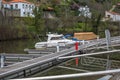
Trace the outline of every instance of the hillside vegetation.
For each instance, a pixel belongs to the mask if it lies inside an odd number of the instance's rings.
[[[70,33],[79,32],[83,32],[90,31],[94,32],[102,37],[104,37],[104,30],[109,28],[112,33],[112,35],[118,35],[120,31],[119,24],[118,22],[112,23],[114,22],[105,21],[107,22],[102,22],[101,20],[104,16],[105,11],[111,9],[112,5],[120,1],[118,0],[64,0],[66,1],[62,0],[28,0],[38,5],[39,3],[40,5],[39,7],[34,9],[34,11],[35,17],[33,18],[30,17],[24,18],[6,17],[1,14],[0,15],[0,40],[19,39],[29,38],[34,37],[37,35],[41,36],[45,36],[47,32],[54,32],[66,34]],[[78,11],[78,7],[76,6],[84,6],[87,5],[92,13],[92,17],[90,18],[89,18],[82,16],[78,16],[79,12]],[[45,18],[43,17],[44,13],[44,9],[45,10],[49,7],[53,8],[54,18]],[[43,2],[38,2],[41,1]]]

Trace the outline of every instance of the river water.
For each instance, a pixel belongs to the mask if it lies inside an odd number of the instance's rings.
[[[34,44],[36,43],[36,40],[32,39],[28,39],[24,40],[20,40],[6,41],[1,41],[0,44],[0,53],[22,53],[20,54],[25,53],[24,50],[24,49],[29,48],[34,48]]]
[[[0,53],[16,53],[17,54],[18,53],[25,54],[24,49],[29,48],[34,48],[34,44],[38,41],[37,40],[31,39],[27,40],[20,40],[8,41],[4,41],[0,42]],[[49,70],[44,72],[44,73],[41,74],[41,72],[32,76],[29,77],[38,77],[45,76],[56,75],[69,74],[76,73],[80,73],[80,71],[69,70],[67,69],[60,68],[57,66]],[[101,77],[99,74],[98,76],[86,77],[75,78],[69,79],[62,79],[65,80],[96,80]]]

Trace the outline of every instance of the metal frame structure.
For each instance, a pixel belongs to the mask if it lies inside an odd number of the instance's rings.
[[[36,59],[35,59],[34,63],[36,61],[38,61],[38,59],[42,61],[38,62],[37,62],[33,64],[31,64],[28,66],[27,64],[28,67],[32,65],[33,65],[37,64],[41,62],[42,64],[44,62],[45,64],[48,60],[48,63],[51,59],[52,61],[57,60],[55,61],[59,60],[57,61],[64,59],[62,60],[67,59],[76,58],[77,57],[88,56],[102,54],[107,54],[115,52],[119,52],[120,50],[116,50],[101,52],[94,53],[84,54],[71,56],[67,56],[69,54],[78,53],[79,51],[74,49],[74,47],[61,52],[54,53],[54,56],[52,53],[50,57],[50,55],[43,57],[39,59],[40,58]],[[120,69],[114,69],[116,70],[111,70],[101,71],[93,72],[85,73],[71,74],[65,75],[51,76],[42,77],[30,78],[16,79],[12,79],[15,80],[52,80],[57,79],[68,78],[72,78],[84,76],[88,76],[99,75],[111,74],[120,72]],[[102,39],[96,42],[92,41],[88,44],[85,44],[77,47],[79,47],[79,50],[84,50],[82,49],[88,48],[94,46],[98,44],[103,45],[104,44],[105,46],[106,43],[104,39]],[[112,41],[112,40],[116,42],[117,40],[118,42],[120,38],[116,38],[116,37],[113,39],[111,39],[111,43]],[[49,58],[47,60],[44,58]],[[64,57],[62,56],[66,56],[67,57]],[[21,66],[23,67],[22,64]],[[26,66],[24,67],[27,68]],[[98,42],[100,43],[97,43]],[[15,70],[16,72],[16,69]],[[25,70],[24,71],[25,73]]]
[[[92,72],[84,73],[70,74],[64,75],[50,76],[41,77],[29,78],[15,79],[10,79],[13,80],[54,80],[59,79],[72,78],[80,77],[89,76],[102,75],[110,74],[119,73],[120,71],[120,69],[116,69],[114,70],[110,70],[102,71]]]
[[[67,59],[79,57],[85,56],[89,56],[101,54],[109,54],[115,52],[120,52],[120,50],[114,50],[110,51],[107,51],[94,53],[84,54],[77,55],[69,56],[62,57],[58,57],[58,59]]]
[[[90,76],[101,75],[111,74],[115,73],[119,73],[120,71],[120,69],[115,69],[113,70],[108,70],[102,71],[90,72],[84,73],[70,74],[64,75],[50,76],[41,77],[29,78],[15,79],[10,79],[13,80],[54,80],[58,79],[71,78],[81,77],[82,75],[82,77],[86,76]],[[62,57],[58,57],[58,59],[66,59],[79,57],[86,56],[94,55],[101,54],[107,54],[115,52],[120,52],[120,50],[113,50],[111,51],[100,52],[96,53],[85,54],[70,56]]]
[[[81,58],[81,61],[80,61],[82,65],[88,66],[101,68],[105,68],[107,64],[105,63],[107,63],[107,59],[100,58],[90,57],[85,57]],[[120,61],[114,60],[109,60],[110,64],[109,65],[110,69],[116,69],[120,68]]]

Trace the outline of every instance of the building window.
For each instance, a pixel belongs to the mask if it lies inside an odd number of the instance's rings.
[[[22,4],[24,10],[25,5],[24,7],[24,4]]]
[[[32,6],[32,9],[34,9],[34,6]]]
[[[3,3],[1,8],[5,8],[4,7]]]
[[[29,5],[29,9],[31,9],[31,5]]]
[[[26,5],[26,9],[28,6],[29,5]]]
[[[7,7],[7,4],[4,6]]]
[[[10,8],[13,9],[13,5],[10,5]]]
[[[15,8],[18,8],[18,4],[15,4]]]
[[[30,12],[28,12],[27,15],[30,16]]]
[[[110,18],[110,15],[107,15],[108,18]]]
[[[25,12],[22,13],[25,15]]]

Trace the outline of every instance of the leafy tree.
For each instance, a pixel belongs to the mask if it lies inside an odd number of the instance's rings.
[[[37,34],[41,33],[39,32],[45,33],[45,25],[43,24],[45,24],[44,20],[42,16],[43,16],[43,7],[41,5],[40,7],[36,7],[34,11],[35,18],[34,19],[34,25],[36,29]]]
[[[100,13],[97,17],[97,19],[96,21],[96,17],[92,17],[92,23],[93,31],[94,33],[98,34],[98,29],[100,22],[101,18],[101,14]]]

